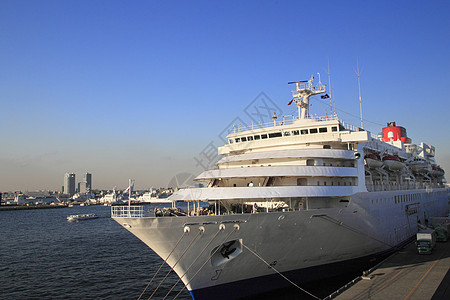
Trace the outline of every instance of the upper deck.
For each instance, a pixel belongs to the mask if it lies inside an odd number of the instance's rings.
[[[286,149],[304,147],[310,146],[315,144],[321,146],[331,143],[335,143],[334,148],[339,148],[339,144],[343,143],[345,144],[355,142],[366,142],[375,137],[369,132],[339,120],[337,117],[317,117],[305,119],[297,119],[292,116],[282,117],[282,121],[277,121],[249,126],[244,126],[234,127],[229,135],[227,136],[228,144],[218,148],[219,155],[227,155],[236,152],[241,152],[254,149],[265,150],[262,148],[268,148],[272,150],[277,147],[281,149]]]

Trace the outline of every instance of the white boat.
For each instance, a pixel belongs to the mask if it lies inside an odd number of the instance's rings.
[[[415,159],[409,163],[409,166],[414,173],[419,174],[429,174],[431,171],[431,166],[429,162],[422,158],[417,158]]]
[[[392,171],[400,171],[404,169],[405,167],[405,163],[403,163],[397,155],[392,155],[386,154],[388,155],[383,156],[382,160],[384,165],[386,166],[386,168]]]
[[[380,168],[383,166],[383,162],[380,157],[379,154],[375,153],[369,153],[364,157],[367,167],[375,169]]]
[[[440,166],[436,165],[432,165],[431,168],[431,175],[435,177],[440,177],[444,176],[445,172],[444,171]]]
[[[159,203],[168,204],[172,204],[172,201],[168,198],[161,198],[157,197],[155,193],[150,192],[146,192],[141,196],[139,196],[136,200],[140,202],[147,203],[155,203],[161,204]]]
[[[304,283],[367,268],[412,240],[421,224],[426,224],[431,217],[447,216],[448,212],[448,191],[443,182],[443,177],[427,178],[413,175],[408,168],[371,168],[364,163],[364,156],[376,149],[381,153],[396,153],[403,158],[412,160],[416,154],[404,128],[391,123],[382,131],[387,133],[381,140],[368,131],[347,125],[336,117],[314,118],[309,115],[309,96],[325,93],[325,87],[319,82],[316,86],[311,79],[305,82],[294,82],[293,101],[298,106],[299,118],[284,118],[282,123],[273,122],[245,128],[235,129],[227,136],[228,142],[217,150],[222,157],[215,168],[201,173],[196,179],[206,187],[179,189],[169,199],[173,201],[187,201],[192,209],[186,216],[162,217],[147,214],[142,206],[112,207],[112,218],[146,244],[174,269],[194,299],[234,299],[265,292],[295,284],[301,288]],[[199,212],[198,201],[209,201],[211,209],[208,216]],[[252,206],[248,204],[284,202],[283,206]],[[434,161],[433,156],[426,156],[427,161]]]
[[[102,203],[108,205],[116,204],[125,202],[124,201],[123,196],[118,194],[116,190],[116,187],[114,187],[111,193],[109,193],[98,199],[97,203]]]
[[[67,221],[71,222],[76,221],[80,221],[94,219],[98,218],[98,216],[96,214],[92,213],[91,214],[87,214],[71,215],[67,216]]]

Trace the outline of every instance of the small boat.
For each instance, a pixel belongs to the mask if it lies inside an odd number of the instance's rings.
[[[96,214],[92,213],[90,214],[85,214],[75,215],[71,215],[67,216],[67,221],[71,222],[74,221],[78,221],[94,219],[98,218],[98,216]]]
[[[409,163],[409,166],[414,173],[421,174],[427,174],[431,172],[431,167],[429,162],[421,158],[417,158],[415,159]]]
[[[390,154],[383,156],[382,160],[387,169],[388,169],[391,171],[398,171],[402,170],[405,166],[405,165],[400,159],[397,155],[388,155]]]
[[[444,171],[440,166],[436,165],[432,165],[431,175],[435,177],[440,177],[444,176],[445,172]]]
[[[366,164],[368,167],[373,169],[380,168],[384,165],[383,164],[379,155],[375,153],[369,153],[364,157]]]

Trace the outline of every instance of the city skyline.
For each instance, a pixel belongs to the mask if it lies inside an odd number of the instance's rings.
[[[172,1],[166,2],[10,1],[0,2],[0,25],[4,47],[0,47],[0,109],[2,113],[0,120],[0,191],[29,190],[61,190],[61,177],[69,170],[78,175],[87,171],[95,175],[95,189],[127,188],[129,178],[136,179],[136,189],[160,187],[191,180],[213,162],[215,148],[223,143],[227,129],[259,120],[270,122],[274,111],[280,116],[296,113],[296,107],[286,105],[291,99],[289,81],[306,80],[320,72],[322,82],[328,84],[328,65],[331,72],[331,94],[339,117],[355,125],[360,125],[358,90],[356,70],[359,61],[364,127],[376,134],[391,120],[405,128],[415,144],[422,142],[436,147],[436,161],[450,174],[450,137],[448,133],[449,60],[448,56],[450,24],[448,17],[450,3],[443,1],[424,2],[420,1],[336,2],[321,1],[312,3],[265,1],[194,2]],[[317,97],[311,100],[311,114],[324,115],[330,113],[328,102]]]

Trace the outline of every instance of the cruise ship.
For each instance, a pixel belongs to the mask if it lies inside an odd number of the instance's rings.
[[[188,216],[160,217],[149,214],[140,206],[112,207],[112,218],[136,236],[161,257],[176,273],[194,299],[235,299],[258,294],[285,287],[293,286],[307,293],[301,286],[305,283],[360,270],[411,242],[419,227],[426,226],[430,217],[447,216],[449,204],[444,171],[435,161],[435,147],[423,143],[413,144],[405,129],[391,121],[377,136],[366,130],[345,123],[336,116],[314,117],[309,114],[310,97],[326,93],[326,86],[312,79],[295,83],[292,102],[298,106],[298,116],[278,118],[274,115],[273,122],[235,129],[227,135],[228,143],[218,148],[221,158],[215,168],[202,173],[195,178],[205,187],[180,189],[169,198],[173,201],[188,201],[190,210]],[[199,201],[209,201],[209,211],[200,210]]]

